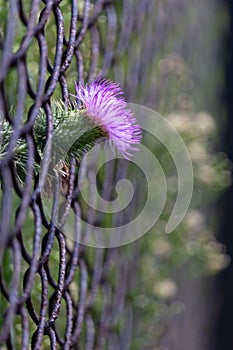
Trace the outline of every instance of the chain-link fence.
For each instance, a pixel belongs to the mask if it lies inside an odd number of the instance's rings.
[[[106,252],[102,249],[86,249],[78,243],[80,227],[76,227],[74,243],[70,241],[46,218],[41,199],[40,186],[45,180],[45,173],[34,175],[34,163],[40,164],[41,160],[36,149],[33,128],[39,112],[42,107],[47,117],[46,132],[46,152],[50,151],[52,130],[51,97],[61,95],[64,102],[69,103],[69,81],[91,81],[98,75],[106,76],[113,64],[128,48],[132,33],[136,29],[138,33],[142,27],[136,18],[143,22],[151,4],[147,1],[118,3],[114,5],[112,1],[68,1],[62,2],[52,0],[44,3],[39,1],[13,1],[1,3],[1,46],[2,50],[0,79],[1,83],[1,117],[8,122],[12,129],[7,149],[1,160],[2,211],[1,220],[1,259],[3,263],[1,273],[1,328],[0,343],[10,349],[14,348],[27,349],[30,343],[33,349],[48,348],[55,349],[59,345],[62,349],[81,348],[89,349],[118,348],[129,348],[132,324],[132,311],[130,305],[125,304],[126,293],[132,281],[134,258],[119,249],[111,249]],[[13,152],[19,139],[24,139],[26,143],[25,165],[26,174],[23,184],[19,180]],[[109,189],[113,180],[110,173],[105,182],[105,198],[111,196]],[[87,221],[91,222],[93,214],[90,209],[87,215]],[[81,210],[77,201],[74,206],[77,210]],[[116,49],[116,36],[119,40]]]
[[[168,94],[177,83],[177,76],[166,75],[173,70],[177,74],[185,69],[181,57],[173,52],[184,54],[188,64],[192,61],[196,47],[190,38],[194,35],[197,22],[190,22],[192,7],[187,1],[125,0],[63,0],[33,1],[21,0],[2,1],[0,3],[0,39],[1,55],[0,78],[1,143],[5,122],[11,130],[8,142],[0,159],[1,188],[0,258],[2,263],[0,273],[1,304],[0,343],[3,349],[28,349],[30,343],[32,349],[131,349],[134,323],[131,292],[137,284],[137,268],[140,256],[140,248],[137,242],[125,247],[105,249],[85,247],[80,244],[80,236],[85,234],[77,223],[72,241],[59,231],[47,217],[41,195],[41,186],[45,183],[52,143],[53,125],[52,99],[62,99],[67,106],[70,102],[70,93],[74,93],[74,81],[92,82],[98,75],[118,81],[125,90],[127,100],[157,108],[168,113],[181,106],[190,106],[189,94]],[[107,166],[102,183],[102,196],[106,201],[114,198],[114,185],[127,171],[127,164],[122,161],[115,165]],[[43,155],[44,165],[42,173],[35,172],[35,164],[41,165],[41,156],[37,149],[33,130],[41,110],[46,114],[45,146]],[[25,174],[23,182],[19,180],[15,148],[21,139],[26,146],[23,166]],[[97,220],[92,208],[85,209],[78,200],[73,200],[72,206],[76,213],[84,212],[88,224]],[[74,164],[70,165],[69,185],[74,193],[79,192]],[[82,176],[88,181],[90,202],[96,201],[92,191],[93,174],[86,169]],[[125,213],[119,213],[115,221],[121,223],[130,217],[136,209],[133,207]],[[200,3],[197,7],[200,15],[204,5]],[[194,78],[202,80],[202,72]],[[193,82],[186,80],[186,86]],[[197,70],[194,66],[194,77]]]

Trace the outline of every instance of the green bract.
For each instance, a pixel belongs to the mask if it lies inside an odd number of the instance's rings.
[[[79,109],[75,102],[70,103],[67,107],[62,101],[52,101],[51,105],[53,118],[53,128],[52,145],[51,158],[55,167],[62,159],[64,165],[69,166],[72,156],[78,164],[86,152],[93,147],[97,140],[106,137],[106,132],[100,127],[95,124],[91,119],[86,116],[85,109]],[[33,129],[36,150],[39,156],[41,161],[43,157],[44,150],[46,146],[47,132],[47,116],[42,108]],[[22,183],[24,180],[26,171],[27,145],[26,140],[20,137],[15,148],[14,164],[16,168],[18,178]],[[12,126],[6,121],[2,125],[1,132],[0,159],[6,155],[9,142],[12,132]],[[40,170],[40,163],[34,163],[35,174],[38,174]]]

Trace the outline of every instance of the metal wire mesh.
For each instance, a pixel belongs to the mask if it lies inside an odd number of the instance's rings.
[[[33,349],[49,348],[78,349],[128,348],[130,341],[132,315],[130,307],[124,307],[126,290],[129,286],[132,257],[128,261],[119,258],[120,250],[112,249],[106,252],[102,249],[86,249],[78,243],[67,242],[67,238],[48,221],[44,213],[40,195],[39,179],[33,175],[34,162],[41,162],[36,151],[33,128],[40,109],[43,108],[47,117],[47,146],[44,156],[45,160],[51,148],[52,116],[50,100],[59,86],[65,104],[69,101],[68,76],[72,74],[72,80],[80,81],[84,79],[91,82],[98,73],[106,76],[116,57],[114,53],[117,30],[117,12],[112,0],[98,0],[93,3],[89,0],[65,2],[54,0],[44,2],[11,1],[2,5],[2,12],[6,19],[2,18],[0,84],[1,118],[7,120],[14,130],[8,145],[7,152],[0,164],[2,191],[1,234],[0,239],[2,267],[0,277],[1,299],[1,321],[0,344],[9,349],[27,349],[30,343]],[[17,177],[14,161],[14,149],[20,137],[25,139],[27,147],[26,176],[24,184],[20,184]],[[131,12],[134,7],[133,2],[124,2],[123,22],[117,51],[122,53],[127,49],[133,25],[127,26],[128,16],[132,19]],[[40,176],[40,184],[45,180],[46,170]],[[76,230],[76,242],[81,232],[77,225]],[[75,209],[80,211],[79,204],[75,202]],[[114,270],[114,282],[109,278]],[[110,184],[112,180],[110,176],[105,184]],[[34,50],[30,61],[30,50]],[[107,24],[101,24],[101,17]],[[54,37],[50,38],[50,28]],[[90,222],[91,216],[90,210],[88,217]],[[121,326],[117,329],[121,317]],[[16,205],[15,196],[19,199]]]
[[[34,176],[33,167],[35,162],[40,163],[40,156],[36,151],[33,128],[40,109],[44,109],[47,119],[45,160],[52,148],[52,122],[51,99],[59,96],[68,104],[74,80],[91,82],[97,75],[107,76],[120,82],[126,93],[128,99],[153,106],[161,102],[161,95],[169,84],[166,80],[160,85],[156,80],[154,66],[158,52],[162,55],[164,51],[164,41],[179,19],[183,17],[187,6],[186,1],[115,0],[56,0],[38,1],[9,0],[0,2],[2,15],[0,37],[1,56],[0,77],[0,101],[1,121],[7,120],[13,129],[6,154],[0,162],[2,197],[0,232],[0,254],[2,265],[0,272],[1,305],[0,342],[3,349],[28,349],[30,342],[32,349],[129,349],[132,335],[133,313],[131,304],[126,297],[136,282],[136,261],[138,257],[138,247],[135,243],[128,247],[105,250],[86,248],[77,243],[82,232],[77,224],[74,242],[69,241],[46,217],[42,205],[38,175]],[[27,144],[26,175],[23,185],[19,183],[14,162],[14,148],[21,137]],[[122,162],[117,174],[109,167],[104,183],[102,196],[107,200],[113,194],[109,190],[127,168]],[[191,42],[182,47],[183,40],[176,40],[172,45],[171,50],[185,51],[187,57],[192,56],[193,46]],[[89,222],[95,220],[91,207],[86,215]],[[40,176],[40,186],[46,179],[46,166]],[[78,213],[81,209],[79,202],[74,202],[74,208]],[[89,173],[84,174],[89,180],[91,193],[91,178]],[[121,221],[125,218],[118,215],[117,220]]]

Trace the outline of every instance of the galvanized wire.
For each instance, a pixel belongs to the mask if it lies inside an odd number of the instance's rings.
[[[59,93],[65,103],[69,103],[72,81],[91,81],[98,75],[109,77],[120,82],[125,91],[128,100],[154,106],[160,101],[161,93],[154,72],[158,52],[163,53],[166,36],[183,12],[187,1],[127,0],[53,0],[41,1],[11,0],[6,3],[2,0],[1,9],[5,10],[7,18],[2,18],[0,37],[1,58],[0,73],[0,117],[6,120],[13,128],[6,154],[0,161],[1,191],[0,255],[1,262],[0,277],[1,302],[0,345],[3,349],[28,349],[30,345],[32,349],[130,349],[133,325],[133,307],[126,297],[136,284],[136,263],[139,254],[135,245],[107,250],[87,248],[78,243],[85,232],[81,231],[80,222],[76,220],[73,244],[53,224],[58,213],[58,198],[54,198],[53,214],[50,221],[45,214],[39,189],[44,185],[49,165],[49,155],[52,147],[53,121],[51,99]],[[33,129],[41,107],[47,116],[46,133],[46,146],[44,154],[44,165],[39,176],[34,174],[33,167],[36,161],[39,165],[41,160],[36,148]],[[119,162],[118,171],[108,164],[101,196],[106,200],[110,200],[114,192],[114,185],[127,171],[127,163]],[[26,141],[26,176],[23,185],[19,181],[14,161],[14,149],[20,137]],[[79,192],[73,166],[71,163],[69,191],[67,202],[71,207],[72,196]],[[94,203],[96,199],[92,187],[91,173],[87,170],[82,176],[90,181],[90,202]],[[87,212],[87,222],[92,223],[98,218],[90,207]],[[78,201],[73,201],[73,210],[80,215],[82,208]],[[126,219],[123,213],[113,219],[118,226]],[[35,55],[35,62],[30,61],[30,49]],[[38,71],[32,73],[32,66],[38,67]],[[27,243],[29,231],[31,248]],[[26,224],[29,216],[31,225]],[[177,39],[173,45],[180,45]],[[51,29],[54,37],[49,37]],[[15,197],[19,203],[15,206]]]

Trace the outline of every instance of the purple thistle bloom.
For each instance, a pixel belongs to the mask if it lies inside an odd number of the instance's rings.
[[[126,158],[128,158],[133,155],[129,152],[138,150],[133,145],[141,143],[141,129],[131,111],[127,108],[127,104],[123,98],[124,93],[118,84],[100,77],[98,77],[94,82],[89,85],[84,85],[82,82],[80,85],[76,84],[76,97],[83,103],[87,116],[93,120],[98,125],[107,133],[110,141]]]

